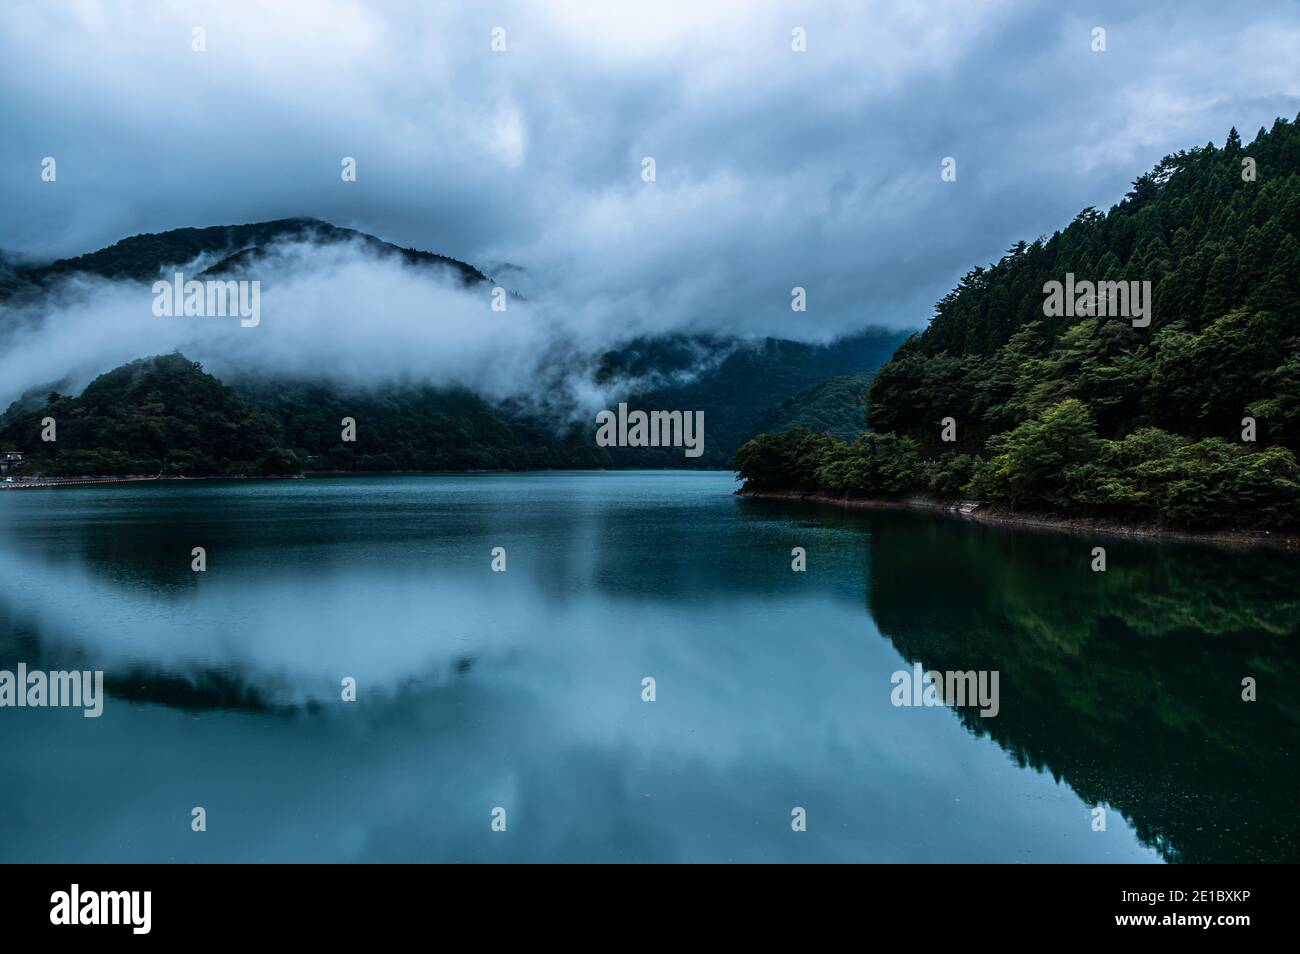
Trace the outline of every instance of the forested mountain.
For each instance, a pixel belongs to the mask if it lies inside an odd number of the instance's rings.
[[[595,446],[592,427],[580,432],[572,426],[560,427],[488,402],[468,390],[416,385],[364,388],[340,386],[334,383],[243,379],[237,385],[238,392],[281,423],[287,444],[294,449],[306,470],[355,472],[501,470],[595,468],[609,466],[608,452]],[[356,422],[355,441],[343,442],[340,423],[346,417]]]
[[[831,377],[808,388],[771,409],[765,417],[761,430],[765,432],[782,431],[792,428],[799,427],[849,440],[861,432],[863,419],[866,412],[866,392],[875,374],[868,371]]]
[[[0,415],[0,449],[22,450],[29,458],[24,472],[68,476],[166,473],[193,476],[297,473],[302,470],[374,472],[391,471],[680,467],[725,467],[737,447],[760,430],[762,423],[803,408],[802,387],[841,368],[877,364],[898,344],[895,332],[870,332],[823,347],[771,339],[752,345],[710,338],[645,341],[605,356],[601,377],[673,378],[702,360],[701,349],[727,355],[670,387],[625,397],[636,408],[705,411],[705,454],[688,459],[681,448],[597,447],[594,420],[553,417],[518,402],[490,402],[466,389],[413,384],[358,387],[333,382],[236,377],[229,388],[180,354],[138,360],[95,379],[80,397],[28,395]],[[861,416],[861,389],[844,387],[845,377],[819,401],[831,417]],[[59,437],[55,443],[41,441],[41,420],[53,416]],[[342,419],[355,420],[355,441],[342,441]]]
[[[973,269],[940,303],[927,330],[907,341],[877,375],[869,391],[871,436],[850,447],[810,431],[764,438],[737,454],[736,465],[754,491],[784,485],[846,494],[972,496],[1017,508],[1196,526],[1273,526],[1300,522],[1300,477],[1294,452],[1300,448],[1300,125],[1280,119],[1245,146],[1234,128],[1221,149],[1212,144],[1166,157],[1106,214],[1090,207],[1050,238],[1018,243],[995,265]],[[1085,301],[1078,317],[1045,315],[1046,284],[1065,281],[1068,272],[1080,280],[1151,282],[1151,325],[1137,328],[1127,316],[1103,317]],[[955,424],[955,442],[943,440],[946,417]]]
[[[688,380],[643,390],[628,397],[629,406],[651,410],[704,410],[706,439],[703,457],[683,460],[680,448],[619,448],[611,467],[671,467],[728,468],[737,447],[785,415],[796,414],[795,407],[810,401],[833,402],[831,395],[818,395],[810,389],[837,377],[873,371],[886,361],[904,337],[903,333],[878,329],[819,345],[770,338],[750,344],[714,340],[713,347],[726,349],[722,362]],[[835,411],[837,418],[854,415],[861,419],[860,389],[855,393],[837,392],[845,406]],[[607,364],[621,363],[628,354],[642,355],[641,349],[634,345],[607,357]],[[824,406],[813,414],[826,414],[830,407]],[[660,368],[667,362],[653,361]]]
[[[811,385],[847,369],[876,368],[900,342],[901,334],[875,330],[822,346],[775,339],[746,343],[724,338],[675,336],[640,340],[603,356],[597,383],[623,380],[668,382],[634,390],[621,398],[635,409],[704,411],[705,452],[698,458],[686,458],[682,448],[597,447],[594,419],[556,419],[520,402],[490,403],[466,390],[417,385],[355,388],[324,382],[242,379],[231,381],[238,392],[282,422],[287,442],[306,460],[308,469],[379,471],[388,470],[538,469],[557,468],[727,468],[737,447],[760,431],[777,409]],[[344,415],[353,417],[359,424],[356,444],[340,443],[338,423]],[[860,392],[837,395],[860,415]]]
[[[52,393],[37,407],[14,404],[0,419],[0,447],[14,447],[26,453],[26,470],[60,476],[120,475],[253,476],[297,473],[301,464],[282,441],[282,428],[272,416],[249,404],[194,363],[177,354],[137,360],[94,379],[78,398]],[[42,440],[45,418],[54,419],[53,441]]]
[[[730,336],[669,334],[638,339],[599,356],[591,384],[638,409],[705,412],[704,455],[688,459],[681,448],[596,447],[592,416],[549,401],[550,381],[536,382],[532,401],[491,402],[465,389],[415,382],[362,387],[325,380],[258,376],[234,371],[225,381],[238,396],[271,416],[295,465],[306,469],[355,471],[657,467],[726,468],[739,444],[760,432],[782,404],[831,377],[875,370],[895,351],[904,334],[876,329],[820,346],[776,339],[744,340]],[[370,235],[312,219],[299,218],[244,225],[180,229],[131,237],[97,251],[34,268],[0,256],[0,304],[39,303],[56,281],[78,273],[144,284],[170,275],[170,269],[189,264],[202,277],[232,274],[263,256],[272,244],[298,240],[321,244],[350,242],[379,255],[399,256],[409,264],[451,269],[466,286],[491,280],[475,267],[442,255],[394,246]],[[188,472],[185,454],[195,449],[174,433],[176,456],[170,458],[152,432],[169,428],[147,418],[155,414],[185,422],[192,407],[183,400],[144,412],[129,403],[107,413],[106,420],[132,420],[130,428],[102,427],[75,431],[76,447],[60,438],[62,454],[56,463],[31,423],[70,404],[45,405],[44,393],[67,385],[51,383],[17,401],[1,419],[0,446],[28,451],[34,462],[26,469],[65,473],[80,465],[84,474],[124,472],[123,467],[149,468],[162,457],[175,472]],[[241,471],[243,457],[202,461],[202,472]],[[845,403],[837,417],[858,411],[858,397],[841,388],[834,395]],[[342,417],[357,420],[356,441],[340,441]],[[563,353],[548,374],[581,373],[581,369],[564,367]],[[255,430],[249,452],[263,453],[263,434]]]
[[[246,261],[273,243],[299,240],[323,243],[356,242],[371,252],[399,256],[409,264],[421,264],[451,269],[466,285],[489,280],[478,269],[454,258],[409,248],[401,248],[367,234],[309,218],[292,218],[252,224],[179,229],[133,236],[97,251],[36,267],[10,266],[8,271],[0,267],[0,285],[0,302],[9,297],[40,295],[54,280],[80,272],[105,278],[152,281],[160,277],[160,269],[208,257],[213,260],[207,271],[216,275],[235,262]]]

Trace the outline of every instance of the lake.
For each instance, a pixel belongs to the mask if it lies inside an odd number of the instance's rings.
[[[736,498],[729,472],[600,472],[166,483],[0,493],[0,669],[103,669],[109,692],[99,719],[70,708],[0,708],[0,861],[462,861],[1222,862],[1300,860],[1296,760],[1300,747],[1300,585],[1296,555],[991,527],[949,516]],[[997,671],[1000,699],[996,716],[969,706],[895,706],[893,674],[917,664],[936,671]],[[1107,548],[1107,571],[1090,570],[1095,545]],[[206,549],[206,571],[191,570],[192,548]],[[793,547],[806,550],[806,571],[792,571]],[[1255,679],[1256,702],[1242,701],[1244,678]],[[204,808],[206,831],[192,831],[193,808]],[[505,548],[505,572],[492,570],[495,547]],[[356,701],[343,701],[343,680],[355,679]]]

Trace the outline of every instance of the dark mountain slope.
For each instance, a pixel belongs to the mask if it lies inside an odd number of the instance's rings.
[[[760,428],[764,432],[779,432],[794,427],[801,427],[847,440],[851,439],[863,430],[866,414],[866,392],[874,376],[872,371],[835,376],[812,386],[768,411]]]
[[[682,463],[680,450],[659,448],[621,449],[620,456],[636,467],[689,466],[727,469],[737,447],[762,430],[775,408],[830,377],[876,370],[898,346],[905,333],[874,329],[823,346],[770,338],[734,348],[716,369],[703,373],[693,380],[650,388],[630,398],[628,406],[650,410],[703,410],[705,414],[705,454],[699,459]]]
[[[595,420],[556,421],[516,402],[496,406],[467,391],[419,385],[358,389],[320,382],[233,380],[236,391],[283,422],[287,443],[309,460],[309,469],[368,470],[428,470],[580,468],[727,468],[736,447],[759,432],[766,417],[814,382],[819,382],[843,369],[872,369],[896,347],[901,333],[876,330],[823,346],[768,339],[754,346],[720,338],[675,336],[638,342],[603,356],[598,378],[604,381],[687,379],[633,392],[624,398],[631,409],[704,411],[706,452],[699,458],[686,458],[681,448],[600,448],[594,444]],[[358,421],[357,443],[341,445],[338,436],[343,415]],[[863,413],[859,404],[853,412],[860,427]]]
[[[281,422],[287,443],[300,455],[309,471],[436,471],[598,468],[612,466],[606,451],[596,447],[591,435],[572,428],[559,429],[492,404],[466,389],[411,385],[362,389],[325,382],[280,381],[241,379],[236,386],[240,394]],[[356,422],[356,441],[342,442],[341,421],[348,416]]]
[[[112,279],[151,281],[158,278],[162,269],[191,262],[202,255],[212,256],[227,263],[250,260],[250,251],[281,241],[310,240],[321,242],[356,242],[379,254],[399,255],[408,263],[443,267],[452,270],[467,285],[489,280],[479,270],[464,262],[434,253],[399,247],[353,229],[340,228],[317,219],[292,218],[252,224],[178,229],[129,237],[100,250],[37,267],[10,268],[6,284],[0,282],[0,297],[7,286],[10,294],[37,294],[59,278],[80,272]],[[211,270],[223,270],[219,261]],[[0,271],[0,281],[7,277]]]
[[[228,382],[240,396],[270,414],[281,426],[284,442],[309,469],[382,471],[594,467],[618,468],[661,467],[726,468],[736,447],[758,433],[775,408],[831,377],[873,371],[898,347],[903,334],[876,329],[820,346],[769,338],[755,342],[724,336],[670,334],[636,340],[596,359],[595,381],[640,410],[703,411],[705,420],[704,456],[688,459],[681,448],[597,448],[594,421],[565,404],[565,376],[591,374],[589,359],[557,347],[543,379],[533,384],[532,400],[494,404],[465,390],[417,383],[363,388],[328,382],[230,375]],[[57,280],[78,273],[145,283],[176,266],[205,262],[204,276],[245,272],[276,242],[303,239],[321,243],[348,242],[416,264],[453,269],[466,285],[489,280],[473,267],[441,255],[394,246],[368,235],[312,219],[289,219],[247,225],[177,230],[125,239],[107,248],[33,269],[0,260],[0,276],[15,295],[38,298]],[[24,395],[4,416],[10,421],[46,413],[45,393],[64,384],[50,384]],[[113,442],[79,449],[112,455],[131,443],[107,429],[92,430]],[[357,441],[344,444],[339,438],[343,416],[357,420]],[[154,458],[135,449],[126,452],[133,466]],[[114,457],[109,472],[119,472],[123,462]],[[30,309],[27,320],[39,321],[40,309]],[[26,448],[29,427],[18,442]],[[204,461],[205,473],[218,465]]]
[[[938,420],[949,415],[961,422],[961,447],[976,452],[985,440],[1071,396],[1086,404],[1102,435],[1117,438],[1144,426],[1157,426],[1188,437],[1234,439],[1246,413],[1261,418],[1259,443],[1300,447],[1300,127],[1281,119],[1244,147],[1234,129],[1222,150],[1210,145],[1165,158],[1151,173],[1138,177],[1127,197],[1106,214],[1086,208],[1070,225],[1047,240],[1016,244],[995,266],[973,269],[940,303],[928,330],[905,344],[878,377],[871,391],[872,428],[906,434],[928,449],[937,449]],[[1127,318],[1044,317],[1044,284],[1070,273],[1091,281],[1150,281],[1154,296],[1150,328],[1134,328]],[[1256,181],[1242,180],[1243,158],[1255,160]]]
[[[1300,525],[1300,257],[1300,125],[1281,119],[1245,147],[1234,129],[1221,149],[1212,144],[1167,157],[1106,214],[1087,208],[1068,227],[1046,240],[1016,244],[998,264],[973,270],[940,303],[927,331],[908,340],[876,376],[869,393],[871,435],[852,447],[807,430],[760,438],[736,453],[740,471],[752,491],[790,487],[866,497],[926,493],[947,497],[972,496],[1013,509],[1187,527],[1268,528]],[[1131,315],[1102,315],[1081,295],[1075,314],[1047,315],[1045,285],[1076,280],[1151,283],[1150,326],[1135,328]],[[944,440],[944,419],[955,428],[955,442]]]
[[[40,407],[25,409],[16,403],[0,417],[0,446],[20,449],[27,456],[26,470],[62,476],[148,474],[215,476],[277,475],[298,472],[301,464],[283,443],[281,427],[273,417],[242,400],[229,388],[178,353],[137,360],[94,379],[77,398],[52,393]],[[43,418],[54,419],[56,440],[49,442],[42,440]]]

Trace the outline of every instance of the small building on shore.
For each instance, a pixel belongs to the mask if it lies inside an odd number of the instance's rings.
[[[20,452],[0,452],[0,473],[6,473],[12,468],[17,467],[22,465],[24,461],[24,455]]]

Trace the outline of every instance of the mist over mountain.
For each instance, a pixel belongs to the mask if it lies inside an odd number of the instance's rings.
[[[744,343],[763,340],[708,327],[708,321],[568,296],[570,289],[549,290],[533,299],[507,293],[502,311],[493,310],[493,280],[472,265],[437,254],[394,246],[372,236],[311,219],[290,219],[249,225],[177,230],[128,238],[105,249],[34,268],[17,268],[3,304],[5,314],[0,370],[0,397],[12,399],[31,387],[67,380],[81,387],[96,374],[144,355],[180,350],[216,374],[334,380],[352,385],[418,383],[469,388],[490,398],[522,400],[546,411],[585,415],[619,393],[663,384],[663,367],[606,362],[603,356],[636,340],[679,335],[696,338],[696,362],[674,361],[673,376],[687,377]],[[186,278],[256,280],[261,290],[261,322],[255,329],[217,318],[161,318],[152,313],[151,281],[171,281],[177,271]],[[811,321],[802,327],[811,339],[825,338]]]
[[[431,252],[400,248],[381,239],[314,219],[293,219],[133,236],[94,252],[41,265],[15,264],[0,298],[5,318],[0,331],[0,396],[14,404],[2,436],[45,460],[50,449],[35,445],[30,421],[51,412],[50,392],[73,396],[98,376],[147,356],[174,353],[218,378],[280,422],[287,445],[308,470],[401,470],[567,467],[726,467],[735,448],[757,433],[774,406],[832,376],[868,372],[886,361],[903,338],[902,332],[870,330],[827,343],[744,337],[606,309],[606,303],[574,302],[539,291],[536,298],[521,296],[470,264]],[[649,410],[704,411],[707,431],[704,456],[685,460],[678,448],[620,448],[616,455],[593,446],[593,413],[621,401]],[[176,273],[188,280],[258,283],[260,312],[255,326],[245,327],[238,318],[155,315],[155,282],[174,283]],[[360,422],[355,445],[338,440],[343,416]],[[152,460],[166,449],[150,445],[127,454],[128,459]],[[502,275],[527,277],[525,268],[500,265]],[[861,419],[859,402],[846,398],[847,411]]]
[[[292,218],[251,224],[178,229],[156,234],[142,234],[126,238],[106,248],[39,266],[19,268],[14,276],[20,283],[11,294],[46,289],[59,277],[82,273],[112,279],[153,280],[169,265],[195,264],[207,260],[214,264],[202,270],[215,274],[233,267],[252,264],[267,246],[297,240],[324,244],[354,242],[377,255],[397,255],[409,264],[441,265],[461,274],[463,284],[486,281],[487,277],[472,266],[449,257],[412,249],[399,247],[352,229],[340,228],[316,218]]]
[[[602,302],[617,323],[641,308],[675,328],[699,320],[694,330],[823,341],[870,325],[915,328],[971,263],[998,257],[1014,237],[1046,234],[1083,207],[1102,204],[1167,152],[1300,110],[1294,52],[1300,40],[1294,2],[1260,0],[1246,17],[1234,6],[1200,0],[1167,5],[1102,0],[1083,10],[1054,4],[932,0],[928,4],[747,2],[584,3],[463,5],[411,0],[362,5],[325,1],[249,23],[227,4],[202,4],[204,24],[187,5],[154,5],[140,18],[107,17],[99,4],[16,4],[0,9],[0,111],[6,117],[0,157],[7,184],[0,247],[53,259],[108,245],[123,236],[209,223],[264,221],[309,214],[408,246],[452,254],[526,295],[567,285],[566,301]],[[792,323],[787,298],[796,284],[810,290],[810,313]],[[492,53],[487,32],[498,23],[509,31],[509,52]],[[1089,32],[1100,24],[1110,31],[1107,52],[1093,52]],[[196,24],[217,41],[200,54],[189,45]],[[488,264],[513,263],[528,271],[521,285]],[[58,182],[41,182],[39,160],[58,159]],[[955,182],[940,179],[940,163],[950,155],[959,163]],[[341,158],[356,158],[356,182],[340,181]],[[795,25],[810,38],[806,54],[790,50]],[[303,24],[317,17],[338,27],[303,36]],[[641,179],[644,157],[658,161],[654,183]]]

